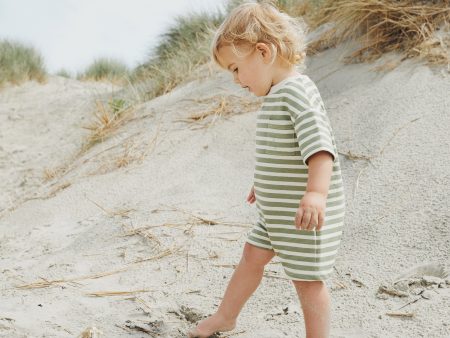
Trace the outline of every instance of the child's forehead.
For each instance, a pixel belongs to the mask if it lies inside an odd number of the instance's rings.
[[[218,50],[218,58],[225,67],[229,64],[233,62],[240,61],[244,60],[247,54],[246,54],[244,50],[237,48],[233,48],[233,46],[229,45],[224,45],[226,46],[221,46]]]

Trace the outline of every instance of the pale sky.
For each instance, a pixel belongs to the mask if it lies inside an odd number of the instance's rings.
[[[112,57],[124,62],[131,68],[146,60],[151,47],[158,41],[158,37],[173,21],[174,17],[192,12],[206,11],[214,12],[224,4],[227,0],[44,0],[0,0],[0,39],[10,39],[30,44],[38,50],[44,58],[46,67],[51,74],[63,68],[75,75],[77,71],[82,71],[98,57]]]

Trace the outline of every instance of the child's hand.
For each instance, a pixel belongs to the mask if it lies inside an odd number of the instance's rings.
[[[314,230],[319,231],[323,225],[324,221],[325,212],[326,204],[326,197],[322,193],[314,192],[306,192],[300,202],[300,205],[297,211],[295,219],[295,224],[297,229],[304,230]]]
[[[249,202],[251,204],[255,202],[256,200],[254,188],[254,187],[253,185],[248,196],[247,197],[247,202]]]

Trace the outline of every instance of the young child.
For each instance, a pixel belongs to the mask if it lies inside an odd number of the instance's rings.
[[[296,71],[296,65],[304,60],[303,31],[295,19],[281,12],[270,4],[244,3],[233,10],[217,30],[212,46],[212,57],[221,67],[231,72],[237,84],[265,100],[257,114],[256,137],[256,167],[254,173],[254,184],[247,198],[248,203],[256,203],[259,217],[248,236],[241,259],[231,278],[221,303],[216,313],[202,321],[189,333],[189,337],[208,337],[216,332],[232,330],[235,326],[238,315],[248,299],[257,288],[262,278],[265,265],[277,254],[286,275],[293,282],[303,311],[307,337],[328,338],[330,326],[330,297],[324,281],[331,275],[339,247],[344,223],[345,205],[344,190],[336,145],[322,99],[315,85],[309,77]]]

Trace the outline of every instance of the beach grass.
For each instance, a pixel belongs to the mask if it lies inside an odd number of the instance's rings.
[[[127,79],[129,76],[129,69],[124,63],[119,60],[112,58],[102,57],[104,58],[99,58],[93,61],[93,63],[87,67],[85,71],[82,72],[77,75],[77,79],[87,81],[106,81],[114,83],[119,85],[122,84],[127,83]]]
[[[333,24],[331,29],[327,30],[307,47],[310,55],[334,46],[343,41],[351,39],[360,41],[361,47],[349,54],[345,61],[350,62],[369,62],[391,51],[397,51],[405,54],[405,57],[421,57],[433,63],[449,63],[450,57],[445,47],[450,46],[450,41],[435,35],[438,30],[445,30],[450,20],[450,0],[427,1],[413,0],[303,0],[275,0],[271,2],[282,11],[294,17],[303,17],[312,31],[325,23]],[[132,74],[132,83],[145,83],[143,101],[165,94],[188,78],[197,68],[210,60],[209,48],[214,31],[230,11],[235,7],[244,2],[243,0],[230,0],[225,7],[225,11],[214,14],[198,13],[177,17],[173,25],[161,37],[161,42],[154,48],[148,61],[137,67]]]
[[[73,78],[72,74],[67,70],[63,68],[59,70],[55,73],[55,75],[67,78]]]
[[[336,45],[347,40],[357,40],[361,46],[347,55],[346,62],[371,62],[386,53],[395,51],[403,54],[404,58],[419,57],[424,59],[431,63],[444,64],[450,64],[449,48],[450,44],[450,0],[436,0],[432,1],[410,0],[326,0],[321,5],[311,21],[312,28],[316,28],[325,23],[333,23],[333,27],[325,32],[321,37],[310,45],[311,54]]]
[[[30,80],[35,80],[42,83],[46,81],[47,72],[44,65],[44,61],[40,53],[32,46],[16,41],[6,39],[2,39],[0,42],[0,86],[10,83],[17,85]]]
[[[161,42],[154,47],[150,52],[150,56],[147,61],[137,67],[132,73],[131,78],[131,83],[145,83],[146,85],[141,90],[145,101],[168,92],[188,78],[197,67],[209,61],[210,57],[209,52],[209,47],[214,31],[223,19],[223,14],[217,13],[193,13],[183,16],[176,17],[174,22],[165,33],[160,36]]]
[[[100,100],[96,101],[96,108],[94,112],[94,118],[89,124],[82,127],[86,129],[90,131],[90,132],[86,141],[82,148],[81,153],[84,153],[94,145],[102,142],[111,136],[117,129],[124,124],[131,118],[135,108],[134,105],[121,98],[111,98],[106,104]]]

